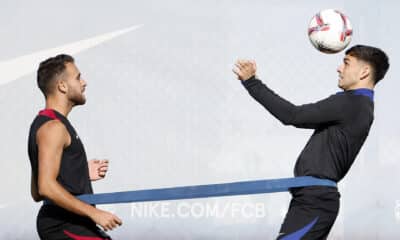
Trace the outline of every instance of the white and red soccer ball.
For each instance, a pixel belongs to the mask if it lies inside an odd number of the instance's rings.
[[[348,46],[351,40],[352,34],[353,32],[351,24],[347,16],[337,10],[331,9],[327,9],[319,12],[311,19],[308,30],[308,35],[311,42],[314,47],[318,50],[324,53],[336,53],[341,51]]]

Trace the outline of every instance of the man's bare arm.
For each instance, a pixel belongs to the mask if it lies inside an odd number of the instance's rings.
[[[59,120],[54,120],[46,123],[37,132],[37,138],[39,163],[38,174],[38,191],[41,196],[51,201],[55,204],[67,210],[79,215],[88,217],[101,226],[106,230],[111,230],[122,223],[120,219],[113,214],[103,211],[81,201],[67,191],[58,183],[57,178],[59,172],[63,150],[70,144],[71,139],[64,125]]]

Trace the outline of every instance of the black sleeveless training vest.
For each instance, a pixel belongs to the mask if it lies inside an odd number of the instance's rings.
[[[31,124],[28,142],[28,152],[32,169],[35,176],[38,176],[38,147],[36,141],[36,134],[39,128],[48,121],[55,120],[61,121],[65,126],[71,138],[71,144],[63,150],[60,166],[59,173],[56,180],[69,192],[73,195],[88,194],[94,193],[93,192],[89,174],[87,159],[84,147],[80,139],[75,130],[67,119],[63,115],[52,109],[46,109],[39,112],[39,113]],[[37,182],[38,179],[33,179]]]

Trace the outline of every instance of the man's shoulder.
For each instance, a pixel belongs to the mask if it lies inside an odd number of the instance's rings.
[[[68,134],[67,130],[64,124],[60,121],[56,119],[52,119],[45,122],[38,128],[37,133],[37,139],[40,140],[40,139],[44,140],[57,141],[61,141],[65,140],[68,135]]]

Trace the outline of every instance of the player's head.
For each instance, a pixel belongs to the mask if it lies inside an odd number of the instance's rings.
[[[60,94],[64,96],[75,105],[83,105],[86,101],[85,97],[83,93],[86,86],[86,82],[82,79],[79,71],[74,62],[73,57],[65,54],[61,54],[54,57],[49,58],[44,61],[40,63],[39,68],[37,72],[37,80],[38,86],[46,98],[53,95]]]
[[[345,52],[345,57],[343,61],[343,64],[339,66],[337,70],[339,74],[339,87],[345,90],[362,87],[375,86],[379,81],[383,79],[389,67],[389,60],[387,56],[381,49],[369,46],[361,45],[357,45],[352,47]]]

